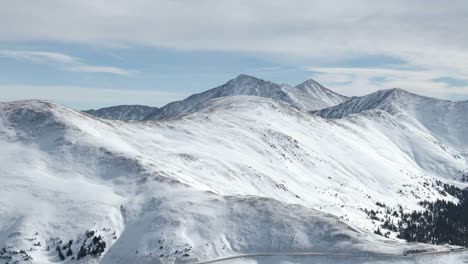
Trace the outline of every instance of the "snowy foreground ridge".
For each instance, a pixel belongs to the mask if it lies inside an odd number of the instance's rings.
[[[441,199],[457,202],[457,198],[441,189],[441,183],[465,188],[468,151],[468,102],[453,102],[420,96],[397,89],[380,91],[366,96],[348,98],[335,93],[310,80],[295,87],[264,81],[250,76],[242,75],[221,86],[159,108],[139,106],[118,106],[105,109],[81,112],[51,102],[34,100],[0,103],[0,263],[155,263],[196,263],[246,254],[245,258],[229,259],[224,263],[441,263],[464,263],[464,254],[403,257],[407,252],[428,251],[444,251],[452,247],[409,242],[396,238],[396,231],[381,229],[386,236],[374,234],[386,216],[397,223],[399,216],[385,213],[400,207],[402,212],[424,209],[418,202]],[[335,256],[302,256],[298,253],[328,253]],[[371,210],[377,212],[375,217],[368,217]],[[275,255],[254,256],[268,253]],[[344,256],[368,256],[358,258]]]

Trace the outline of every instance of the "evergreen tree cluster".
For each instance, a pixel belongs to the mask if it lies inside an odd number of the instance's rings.
[[[95,257],[101,256],[101,254],[105,251],[106,245],[105,241],[103,239],[100,235],[98,236],[94,236],[95,231],[87,231],[86,234],[87,238],[92,238],[90,242],[91,243],[86,244],[87,239],[84,241],[77,254],[77,260],[81,259],[88,255]]]
[[[64,261],[65,259],[65,257],[62,252],[60,246],[58,246],[57,245],[56,250],[58,253],[58,255],[61,261]]]
[[[395,211],[387,209],[387,213],[384,222],[381,226],[384,229],[393,231],[397,233],[399,238],[409,241],[414,241],[435,244],[449,244],[463,246],[468,246],[468,189],[463,189],[450,185],[439,182],[436,184],[444,188],[439,193],[447,195],[447,193],[459,200],[458,203],[438,199],[434,202],[423,201],[419,204],[426,209],[423,211],[415,211],[408,213],[404,213],[401,207]],[[375,211],[367,211],[368,215],[373,219],[378,219]],[[389,215],[400,216],[396,224]],[[374,233],[388,236],[388,233],[383,234],[379,227]]]
[[[24,250],[16,251],[18,250],[10,250],[3,247],[0,251],[0,263],[18,263],[22,261],[23,261],[27,262],[32,260],[34,258],[30,255]],[[1,260],[3,260],[6,262],[1,262]]]
[[[464,171],[466,172],[461,172],[460,170],[461,176],[461,181],[463,182],[467,182],[468,180],[468,172]]]

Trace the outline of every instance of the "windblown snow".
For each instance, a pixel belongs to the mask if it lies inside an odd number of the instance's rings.
[[[466,117],[468,102],[450,102],[415,95],[399,90],[383,91],[363,97],[346,98],[330,91],[311,80],[295,87],[280,85],[242,75],[222,86],[163,107],[143,118],[133,116],[132,120],[148,120],[144,122],[128,122],[102,119],[47,101],[22,101],[0,104],[0,247],[12,257],[1,261],[20,261],[36,263],[60,262],[56,249],[57,244],[65,254],[69,250],[73,253],[65,258],[65,262],[108,263],[188,263],[232,256],[237,254],[318,252],[364,254],[402,254],[405,250],[419,248],[438,250],[437,246],[407,243],[392,236],[388,238],[372,234],[378,223],[368,217],[363,210],[378,209],[377,203],[384,203],[391,208],[402,204],[406,210],[419,209],[418,201],[440,199],[457,200],[450,196],[444,196],[433,182],[438,180],[464,186],[459,180],[467,168],[468,125]],[[87,255],[77,261],[77,254],[82,246],[102,245],[105,241],[105,249],[95,256]],[[308,112],[329,107],[314,113]]]

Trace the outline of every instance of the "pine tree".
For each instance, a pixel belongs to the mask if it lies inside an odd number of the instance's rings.
[[[58,255],[61,261],[64,261],[65,259],[65,257],[59,247],[58,254]]]
[[[77,255],[77,260],[78,260],[86,256],[87,254],[86,250],[84,246],[85,245],[82,245]]]

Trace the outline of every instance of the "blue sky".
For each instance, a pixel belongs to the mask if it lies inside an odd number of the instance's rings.
[[[465,29],[468,15],[468,4],[464,1],[454,1],[449,4],[436,1],[394,1],[377,5],[374,1],[309,1],[298,0],[293,6],[286,0],[264,1],[165,0],[109,1],[68,0],[60,2],[49,0],[34,2],[19,0],[3,3],[0,15],[0,101],[7,101],[38,98],[51,100],[79,109],[97,108],[117,104],[141,104],[157,106],[218,86],[242,73],[280,83],[295,85],[307,79],[313,78],[327,87],[345,95],[363,95],[377,90],[397,87],[421,94],[452,100],[468,100],[468,36]]]
[[[273,60],[265,57],[237,52],[215,51],[191,51],[156,47],[138,46],[112,48],[80,44],[27,42],[21,43],[0,45],[0,70],[2,74],[0,81],[0,87],[27,87],[32,93],[5,95],[9,92],[2,92],[2,96],[7,97],[2,101],[34,98],[56,100],[67,105],[80,109],[93,108],[116,104],[142,104],[160,106],[173,100],[183,99],[187,96],[222,84],[242,73],[248,74],[276,82],[298,84],[311,76],[311,72],[295,65]],[[141,96],[114,98],[110,100],[102,99],[102,104],[99,100],[91,99],[87,101],[82,98],[67,98],[66,91],[74,89],[84,88],[103,91],[116,90],[138,93],[145,92]],[[33,89],[43,89],[47,91],[46,87],[62,87],[64,94],[55,95],[48,93],[32,92]],[[151,98],[145,97],[149,94],[155,96]],[[54,56],[63,58],[58,60]]]

